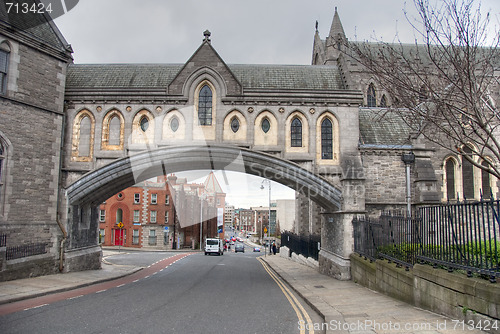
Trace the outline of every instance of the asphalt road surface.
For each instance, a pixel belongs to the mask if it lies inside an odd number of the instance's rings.
[[[46,296],[43,301],[32,300],[33,307],[25,307],[19,311],[0,317],[0,333],[203,333],[313,333],[299,330],[299,321],[321,322],[320,318],[297,297],[290,293],[290,289],[263,263],[258,260],[259,253],[254,253],[247,247],[245,253],[228,252],[221,256],[192,253],[182,254],[174,253],[133,252],[106,257],[108,261],[117,264],[152,265],[128,277],[68,292]]]

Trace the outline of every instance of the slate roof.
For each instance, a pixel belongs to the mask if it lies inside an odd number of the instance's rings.
[[[68,68],[66,89],[82,89],[157,88],[166,88],[182,68],[184,64],[89,64],[77,65],[73,64]],[[271,89],[324,90],[340,90],[344,88],[339,69],[334,66],[287,65],[227,65],[244,88],[251,89]]]
[[[108,88],[166,88],[183,66],[182,64],[99,64],[77,65],[72,64],[68,67],[66,86],[67,89],[90,88],[99,88],[103,89]]]
[[[44,15],[37,14],[31,13],[33,12],[14,14],[7,14],[4,10],[0,10],[0,20],[34,37],[34,38],[47,44],[62,52],[66,52],[68,44],[60,32],[51,20],[51,18]],[[24,2],[33,3],[33,0],[27,0]]]
[[[409,145],[409,140],[410,130],[401,117],[395,113],[386,112],[385,110],[377,109],[359,109],[359,116],[360,138],[360,147],[376,147],[395,148]]]

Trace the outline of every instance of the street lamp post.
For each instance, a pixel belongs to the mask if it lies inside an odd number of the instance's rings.
[[[409,219],[411,216],[411,191],[410,174],[411,172],[410,167],[415,161],[415,156],[413,152],[408,152],[410,153],[404,153],[401,158],[404,163],[406,167],[406,183],[407,193],[406,197],[407,207],[407,215]]]
[[[200,196],[200,242],[200,252],[202,249],[202,236],[203,218],[203,198],[204,197]]]
[[[269,190],[268,201],[268,232],[270,235],[271,231],[270,227],[271,213],[271,181],[268,179],[266,179],[262,181],[261,185],[261,189],[264,189],[264,187],[263,183],[267,181]],[[268,246],[271,247],[270,240],[270,239],[268,236],[269,244]],[[267,247],[265,247],[265,257],[267,253]],[[271,255],[271,252],[270,253]]]

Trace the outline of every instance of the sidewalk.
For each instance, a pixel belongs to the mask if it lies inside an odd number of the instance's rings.
[[[325,319],[324,324],[315,324],[315,326],[322,326],[326,333],[455,333],[484,333],[476,330],[461,329],[463,322],[459,324],[446,317],[418,308],[368,289],[351,281],[340,281],[322,274],[312,268],[282,257],[277,254],[260,258],[267,263],[292,287],[303,299]]]
[[[0,305],[17,301],[41,296],[57,292],[61,292],[115,279],[129,275],[142,269],[142,267],[138,267],[126,265],[118,265],[112,264],[106,261],[106,257],[119,253],[117,248],[116,251],[112,250],[104,250],[103,254],[102,269],[49,275],[3,282],[0,282]],[[121,252],[124,252],[123,247]]]

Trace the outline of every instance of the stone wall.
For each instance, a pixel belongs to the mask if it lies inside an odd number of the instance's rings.
[[[406,182],[405,166],[401,159],[402,151],[392,150],[362,150],[362,160],[365,176],[365,199],[366,209],[369,215],[379,216],[381,210],[400,210],[405,208]]]
[[[470,321],[475,324],[484,323],[485,320],[500,319],[500,284],[477,278],[469,278],[462,274],[456,273],[450,273],[442,269],[435,269],[431,266],[418,264],[406,272],[404,268],[399,268],[394,264],[390,264],[384,260],[379,260],[371,262],[354,253],[350,256],[352,280],[356,283],[419,307],[459,320]],[[500,333],[497,329],[494,333]]]

